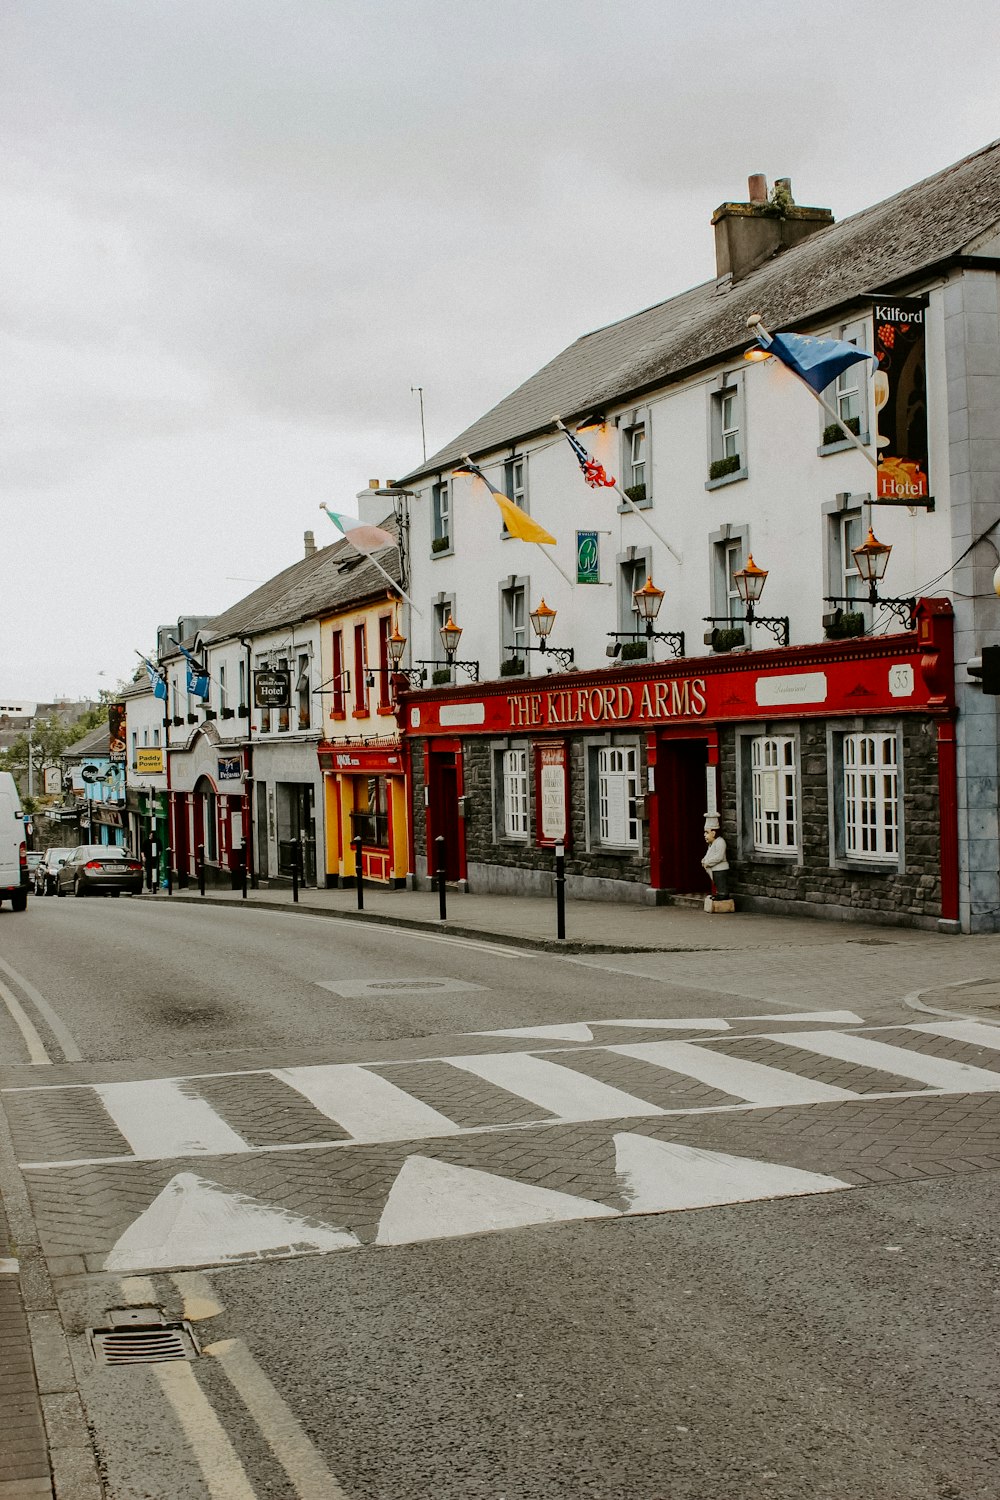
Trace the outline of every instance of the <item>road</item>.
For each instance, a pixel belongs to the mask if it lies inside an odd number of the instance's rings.
[[[917,971],[945,985],[957,951],[945,938],[851,947],[837,932],[742,959],[659,954],[565,957],[339,920],[128,900],[34,903],[24,918],[0,911],[0,1085],[4,1122],[0,1186],[19,1233],[61,1500],[96,1497],[82,1447],[91,1432],[110,1500],[576,1500],[994,1500],[1000,1488],[996,1437],[996,1212],[1000,1205],[1000,1026],[912,1011],[901,1002]],[[108,1366],[95,1359],[92,1332],[160,1320],[184,1359]]]

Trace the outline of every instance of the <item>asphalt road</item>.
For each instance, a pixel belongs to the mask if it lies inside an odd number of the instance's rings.
[[[34,902],[24,918],[0,911],[0,977],[15,1005],[0,1006],[0,1095],[41,1255],[53,1279],[75,1373],[110,1500],[576,1500],[994,1500],[999,1491],[995,1212],[1000,1198],[1000,1055],[987,1033],[923,1030],[901,1003],[921,954],[847,948],[832,929],[829,944],[771,954],[769,970],[693,968],[674,983],[675,955],[574,961],[333,920],[123,901]],[[104,1369],[95,1362],[88,1333],[128,1303],[189,1319],[204,1352],[190,1363]],[[935,983],[948,971],[945,950],[928,943],[923,966]],[[482,1035],[521,1027],[533,1036]]]

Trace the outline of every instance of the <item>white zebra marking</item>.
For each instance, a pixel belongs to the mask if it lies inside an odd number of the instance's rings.
[[[146,1160],[199,1155],[223,1155],[249,1152],[252,1148],[216,1112],[205,1100],[193,1094],[190,1085],[178,1080],[158,1079],[138,1082],[99,1084],[93,1086],[118,1130],[128,1142],[136,1158]]]
[[[327,1118],[340,1125],[357,1142],[376,1142],[434,1137],[458,1132],[460,1127],[445,1116],[381,1076],[359,1065],[342,1064],[297,1067],[273,1070],[274,1076],[292,1087]]]
[[[778,1105],[799,1104],[859,1098],[856,1093],[799,1076],[774,1067],[748,1061],[715,1048],[684,1042],[651,1042],[610,1046],[607,1050],[654,1064],[698,1080],[737,1098],[759,1104]],[[794,1033],[794,1045],[800,1045],[799,1035]],[[784,1034],[775,1040],[789,1040]]]
[[[549,1111],[564,1121],[578,1121],[621,1118],[664,1114],[662,1109],[573,1069],[529,1053],[512,1053],[448,1058],[449,1064],[469,1072]]]
[[[1000,1073],[932,1056],[857,1035],[834,1032],[805,1032],[792,1035],[778,1034],[765,1039],[784,1043],[824,1056],[838,1059],[920,1082],[950,1092],[987,1092],[1000,1091]]]

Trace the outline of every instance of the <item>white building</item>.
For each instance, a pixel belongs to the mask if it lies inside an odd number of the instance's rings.
[[[426,614],[412,622],[411,656],[443,659],[438,630],[451,616],[463,630],[458,658],[479,665],[480,689],[453,672],[453,685],[413,699],[407,728],[415,739],[415,815],[426,784],[427,818],[416,817],[418,874],[427,875],[431,834],[446,831],[451,876],[482,888],[546,888],[553,841],[542,830],[540,750],[556,734],[565,749],[565,812],[571,882],[592,894],[660,899],[698,887],[695,832],[714,801],[737,859],[737,893],[748,905],[849,912],[991,930],[1000,911],[997,811],[997,703],[969,682],[964,663],[1000,631],[1000,604],[991,588],[1000,518],[999,144],[836,226],[827,211],[795,207],[786,184],[769,202],[754,178],[749,202],[716,210],[717,274],[697,288],[578,340],[400,483],[409,492],[410,592]],[[932,508],[879,501],[873,467],[777,359],[747,363],[748,319],[758,313],[770,329],[846,339],[870,350],[888,307],[915,298],[924,335],[925,396],[913,368],[905,420],[918,435],[923,411]],[[643,680],[710,681],[716,699],[700,713],[618,714],[565,718],[574,676],[535,680],[554,659],[535,654],[529,615],[543,597],[558,612],[550,644],[569,649],[593,692],[610,672],[638,698]],[[948,605],[933,607],[935,669],[927,668],[930,622],[911,634],[905,609],[870,608],[853,553],[870,526],[892,551],[879,596],[948,598],[954,606],[957,673],[951,673]],[[853,366],[824,394],[876,454],[876,387],[870,360]],[[678,638],[652,644],[653,666],[621,667],[613,634],[640,634],[632,596],[649,578],[666,593],[655,630]],[[464,456],[558,539],[550,549],[508,537],[486,485],[460,469]],[[788,649],[780,626],[746,625],[736,579],[751,555],[769,575],[757,615],[788,618]],[[560,416],[638,506],[638,515],[609,487],[590,488],[555,417]],[[713,623],[744,630],[746,650],[725,656],[703,640]],[[825,644],[838,597],[866,634]],[[597,542],[598,582],[577,582],[579,554]],[[696,745],[697,777],[666,744],[684,733]],[[788,679],[788,704],[775,708],[761,677]],[[693,821],[686,815],[705,766],[712,769]],[[510,658],[522,658],[528,675],[498,678]],[[779,781],[787,811],[778,830],[772,801]],[[853,763],[875,755],[879,773]]]

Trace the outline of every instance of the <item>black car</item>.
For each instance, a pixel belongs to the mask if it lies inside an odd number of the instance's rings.
[[[33,888],[36,895],[52,895],[55,891],[56,876],[59,868],[74,851],[68,847],[51,847],[43,853],[33,875]]]
[[[122,892],[137,894],[142,891],[144,872],[141,862],[131,857],[126,850],[118,846],[104,845],[83,845],[73,851],[56,875],[56,895],[62,897],[71,892],[78,897],[93,894],[107,894],[118,897]]]

